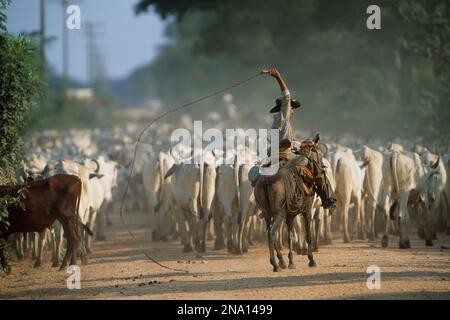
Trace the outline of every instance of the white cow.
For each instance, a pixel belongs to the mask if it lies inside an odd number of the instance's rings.
[[[410,242],[408,234],[408,228],[411,210],[417,210],[419,218],[425,226],[426,241],[429,246],[432,242],[431,235],[429,231],[430,221],[426,221],[429,217],[424,201],[426,197],[424,182],[425,172],[418,154],[397,151],[393,151],[390,157],[390,165],[392,180],[392,198],[394,204],[390,210],[391,215],[395,220],[398,226],[400,235],[399,247],[403,249],[410,248]]]
[[[235,164],[222,164],[218,166],[217,175],[218,182],[216,188],[216,194],[220,209],[224,216],[226,228],[227,248],[230,253],[234,253],[238,243],[237,234],[238,229],[237,226],[237,219],[239,208],[239,186],[238,173],[239,167]]]
[[[353,219],[352,223],[353,229],[358,228],[358,238],[365,239],[364,216],[364,212],[361,203],[363,179],[364,179],[364,172],[356,160],[351,150],[341,151],[337,150],[334,156],[336,160],[336,169],[335,173],[336,185],[336,191],[337,207],[341,220],[344,242],[350,242],[349,229],[348,231],[349,217],[349,209],[351,204],[353,204]]]
[[[362,150],[362,159],[366,164],[363,186],[364,197],[363,202],[365,205],[365,212],[367,220],[367,224],[368,236],[370,240],[376,239],[375,220],[375,216],[378,204],[380,203],[380,193],[383,176],[383,157],[382,153],[367,146],[364,146]]]
[[[174,163],[165,176],[165,180],[173,174],[175,178],[175,186],[174,193],[177,204],[181,211],[181,216],[180,227],[183,239],[182,241],[184,245],[183,252],[190,252],[193,250],[192,243],[198,251],[201,245],[200,240],[204,237],[201,233],[203,229],[202,223],[204,223],[205,217],[201,220],[200,213],[200,188],[200,166],[192,163]],[[186,224],[188,224],[189,232],[188,232]]]
[[[447,184],[447,173],[443,159],[439,155],[434,163],[427,162],[426,167],[425,181],[424,184],[426,196],[423,200],[427,208],[427,214],[429,214],[430,230],[432,239],[437,239],[438,222],[443,219],[439,219],[442,207],[441,205],[445,200],[445,191]]]
[[[97,214],[105,214],[100,210],[104,210],[107,204],[112,201],[112,189],[117,186],[117,163],[114,161],[107,161],[102,155],[95,160],[91,159],[85,160],[84,165],[90,170],[95,172],[96,176],[95,178],[89,180],[90,186],[89,188],[91,201],[91,205],[89,209],[89,216],[87,221],[87,225],[90,230],[94,230]],[[87,253],[91,253],[91,246],[92,236],[87,231],[85,234],[85,249]]]
[[[238,178],[239,180],[239,199],[240,203],[237,224],[238,222],[237,246],[235,249],[235,254],[241,254],[248,251],[248,247],[247,236],[250,231],[251,224],[254,216],[257,212],[257,208],[256,203],[253,192],[253,188],[249,180],[248,175],[250,169],[255,165],[249,162],[248,162],[240,165],[239,168]]]

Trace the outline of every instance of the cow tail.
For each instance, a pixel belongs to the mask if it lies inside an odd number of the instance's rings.
[[[390,163],[393,180],[394,190],[395,193],[398,198],[400,194],[399,182],[398,184],[397,167],[397,162],[398,154],[397,152],[393,152],[390,159],[391,160]]]
[[[81,179],[79,179],[79,188],[77,193],[78,195],[76,204],[75,219],[75,232],[78,232],[79,228],[78,225],[78,221],[80,216],[79,213],[79,209],[81,200],[82,184]]]

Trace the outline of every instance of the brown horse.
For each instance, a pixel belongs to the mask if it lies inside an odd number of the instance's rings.
[[[318,193],[322,199],[332,199],[331,189],[324,172],[324,168],[322,162],[322,156],[315,142],[309,141],[311,143],[303,147],[299,157],[290,160],[283,165],[275,175],[271,176],[260,176],[256,182],[254,192],[256,203],[263,213],[267,228],[270,262],[273,267],[273,271],[277,272],[287,267],[281,251],[280,244],[275,240],[284,219],[288,229],[289,262],[288,269],[294,269],[295,265],[293,259],[293,222],[296,215],[301,214],[304,220],[305,225],[307,248],[307,253],[310,267],[316,266],[313,256],[311,228],[312,216],[312,208],[314,197],[314,192]],[[279,265],[275,259],[275,251],[276,251]],[[304,163],[306,158],[308,165],[298,165]]]

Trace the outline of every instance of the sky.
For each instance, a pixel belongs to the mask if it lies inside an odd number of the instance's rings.
[[[165,24],[153,11],[137,16],[133,13],[133,8],[137,0],[68,0],[69,5],[74,4],[79,6],[81,10],[81,30],[68,30],[69,38],[69,77],[84,82],[87,78],[86,55],[86,38],[83,23],[87,21],[99,22],[97,43],[100,51],[103,55],[106,68],[106,76],[110,79],[121,79],[127,76],[138,66],[149,63],[157,54],[158,47],[165,42],[164,31]],[[56,36],[56,40],[46,48],[46,54],[49,64],[57,73],[61,73],[62,67],[62,30],[65,20],[70,16],[64,13],[61,0],[45,0],[46,6],[46,37]],[[8,19],[7,26],[9,32],[14,33],[37,31],[39,27],[39,0],[12,0],[7,12]]]

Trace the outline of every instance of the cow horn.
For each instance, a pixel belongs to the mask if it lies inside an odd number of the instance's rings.
[[[100,169],[100,165],[98,161],[96,159],[92,159],[92,160],[96,165],[97,167],[94,172],[96,173],[94,174],[98,174]]]
[[[431,165],[430,168],[435,169],[437,169],[439,165],[440,159],[440,155],[438,155],[438,158],[436,162],[434,163],[436,164]]]

